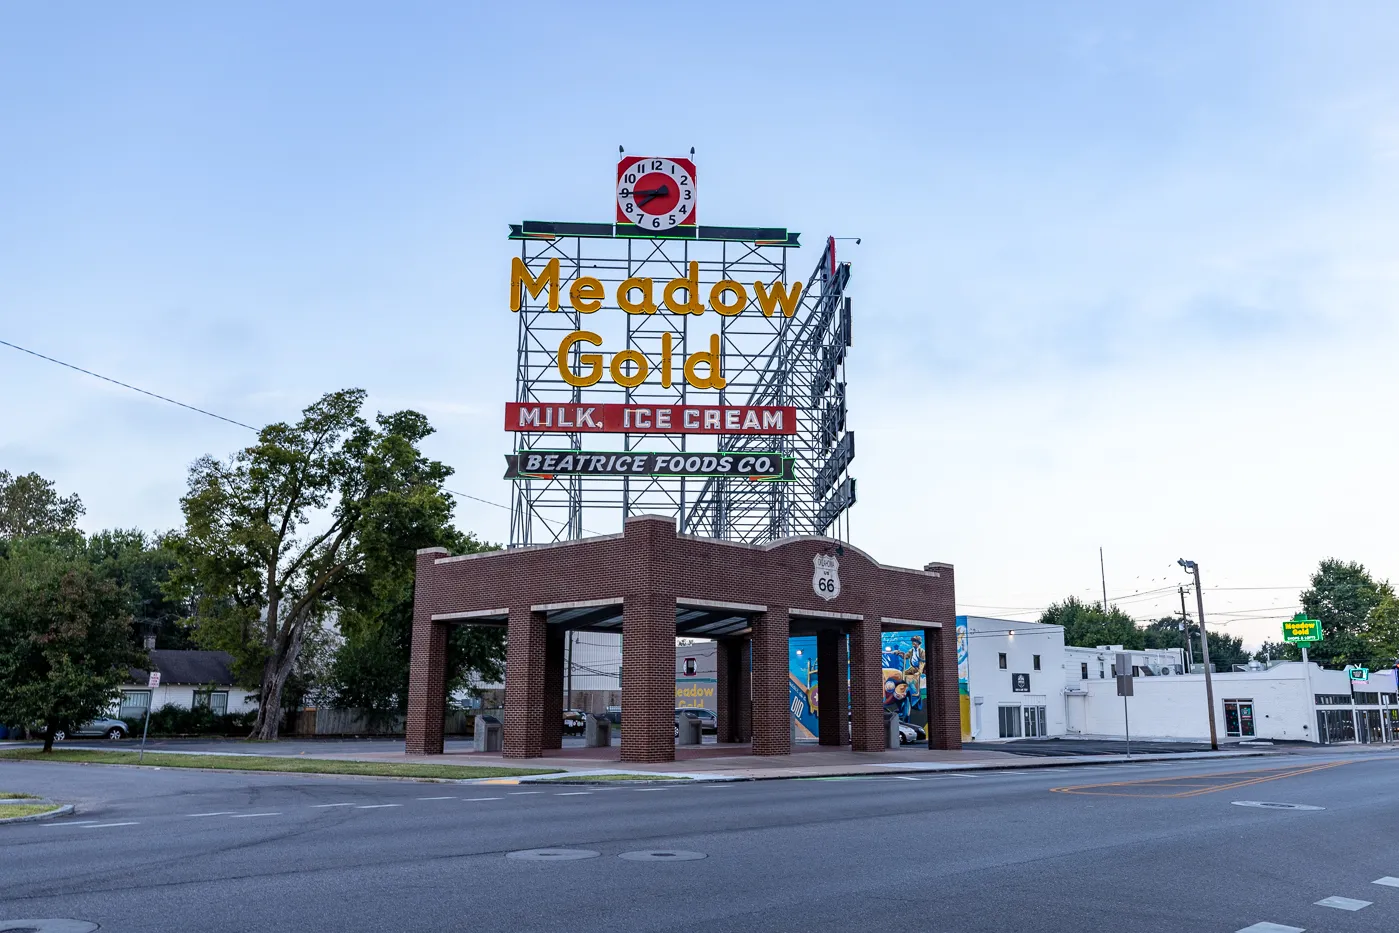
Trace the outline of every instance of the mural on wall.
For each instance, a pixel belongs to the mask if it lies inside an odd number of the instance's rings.
[[[928,713],[926,663],[926,652],[921,632],[889,632],[882,636],[882,673],[885,708],[897,713],[901,721],[922,727],[926,726]],[[798,739],[815,739],[818,734],[818,717],[820,697],[815,637],[789,638],[789,695],[791,712],[796,722]]]
[[[956,635],[960,716],[962,740],[971,741],[971,726],[969,686],[968,638],[968,625],[966,616],[957,616],[956,621]]]

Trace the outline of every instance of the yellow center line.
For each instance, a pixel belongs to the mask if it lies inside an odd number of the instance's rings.
[[[1133,781],[1106,782],[1100,784],[1080,785],[1051,788],[1051,792],[1082,795],[1131,797],[1141,799],[1171,799],[1197,796],[1325,770],[1350,763],[1343,761],[1303,767],[1258,769],[1251,771],[1244,771],[1189,775]],[[1121,793],[1097,788],[1114,788],[1119,789],[1140,788],[1144,791],[1155,789],[1171,789],[1180,787],[1193,788],[1176,793],[1163,794],[1141,793]],[[1226,780],[1246,775],[1258,775],[1242,780]],[[1219,783],[1219,779],[1225,779],[1225,783]]]

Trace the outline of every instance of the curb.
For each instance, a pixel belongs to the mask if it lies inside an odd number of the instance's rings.
[[[0,825],[44,820],[60,816],[71,814],[74,809],[72,805],[64,805],[48,812],[23,816],[6,818],[0,818]]]

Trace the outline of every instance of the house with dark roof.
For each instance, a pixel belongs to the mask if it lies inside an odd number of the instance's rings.
[[[127,685],[122,687],[118,717],[133,724],[143,719],[147,710],[172,705],[188,709],[205,705],[215,714],[242,713],[257,709],[257,694],[236,685],[232,673],[233,658],[227,652],[202,650],[157,650],[148,651],[151,664],[151,671],[130,669]],[[153,688],[149,687],[150,673],[160,673],[159,685]]]

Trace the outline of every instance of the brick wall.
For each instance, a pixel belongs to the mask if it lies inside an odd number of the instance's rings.
[[[952,567],[933,563],[921,571],[881,566],[857,549],[825,538],[797,538],[756,546],[677,536],[672,518],[636,515],[626,521],[624,534],[450,559],[439,548],[419,555],[408,729],[410,754],[430,753],[441,748],[441,666],[446,657],[442,623],[431,623],[431,615],[518,607],[510,612],[505,742],[512,755],[535,754],[553,740],[554,700],[545,714],[545,695],[555,692],[542,620],[530,621],[528,606],[623,598],[623,761],[661,761],[673,758],[675,604],[677,598],[763,605],[771,619],[766,635],[755,620],[751,652],[739,649],[743,675],[728,689],[727,733],[739,740],[754,731],[757,749],[786,748],[790,733],[785,718],[779,727],[774,710],[787,711],[787,619],[801,611],[863,617],[843,624],[850,635],[852,744],[858,751],[884,748],[879,619],[886,617],[942,624],[928,633],[929,684],[940,721],[929,733],[937,748],[960,746],[955,661],[955,617]],[[839,556],[842,593],[832,601],[821,600],[811,589],[815,555]]]

